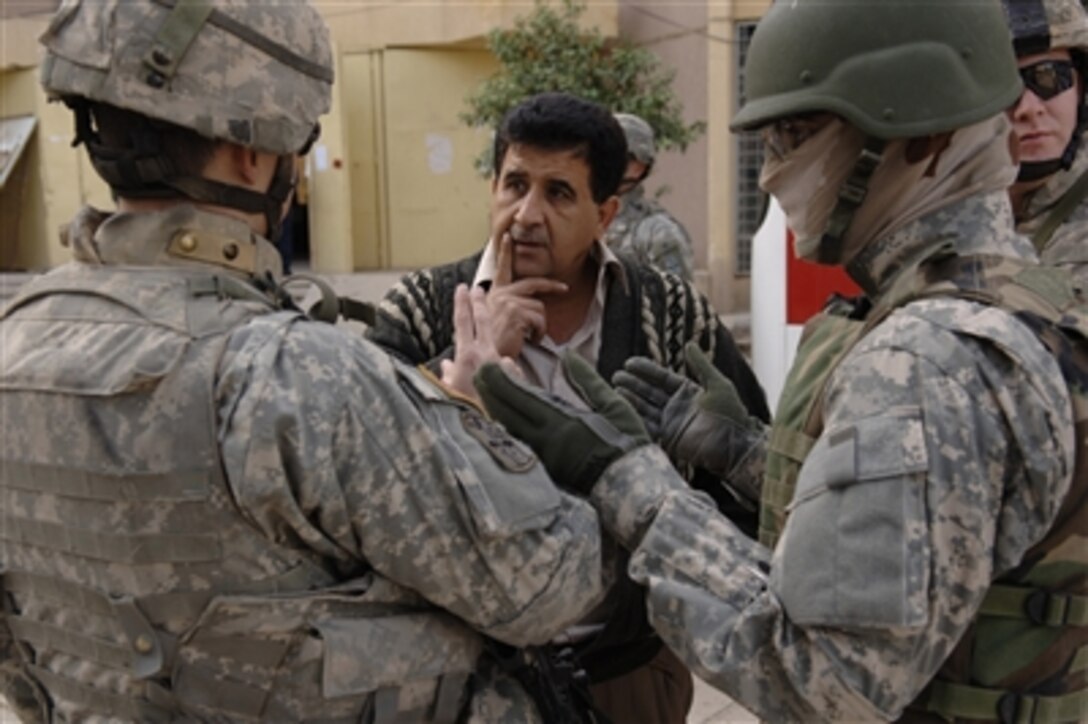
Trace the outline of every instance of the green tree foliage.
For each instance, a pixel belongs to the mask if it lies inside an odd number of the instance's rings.
[[[516,19],[513,29],[495,29],[488,34],[488,47],[499,61],[500,69],[465,100],[470,110],[459,115],[470,127],[497,128],[506,112],[526,98],[539,92],[564,91],[601,103],[615,111],[640,115],[654,128],[658,149],[678,148],[682,151],[705,130],[705,122],[684,123],[681,104],[670,87],[675,73],[663,67],[656,54],[623,41],[607,41],[596,28],[584,32],[578,27],[578,19],[586,9],[584,3],[574,0],[564,0],[560,6],[554,8],[536,0],[533,12]],[[475,163],[483,173],[490,173],[490,152],[489,148]]]

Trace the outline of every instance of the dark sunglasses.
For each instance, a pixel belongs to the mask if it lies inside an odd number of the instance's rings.
[[[1073,63],[1067,60],[1058,60],[1052,59],[1041,61],[1019,69],[1024,85],[1043,101],[1048,100],[1068,90],[1074,86],[1076,81]]]

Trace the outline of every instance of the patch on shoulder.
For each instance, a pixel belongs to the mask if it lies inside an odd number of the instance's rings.
[[[502,426],[473,410],[464,410],[460,412],[463,429],[479,442],[504,469],[515,473],[527,472],[536,464],[537,458],[534,452],[526,445],[509,434]]]

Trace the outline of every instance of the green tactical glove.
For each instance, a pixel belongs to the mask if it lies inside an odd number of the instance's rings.
[[[689,379],[666,369],[645,358],[632,358],[612,378],[617,391],[632,404],[642,417],[648,430],[674,462],[685,463],[704,469],[721,479],[739,501],[751,507],[759,501],[766,430],[762,422],[748,413],[732,382],[716,369],[712,362],[696,344],[690,342],[685,348],[686,369],[693,379]]]
[[[600,476],[611,463],[631,450],[651,442],[637,412],[600,377],[589,363],[569,351],[562,360],[563,370],[571,386],[593,411],[580,410],[551,394],[508,376],[497,363],[487,363],[474,376],[475,387],[490,414],[512,434],[530,445],[539,457],[552,478],[559,486],[586,496]]]

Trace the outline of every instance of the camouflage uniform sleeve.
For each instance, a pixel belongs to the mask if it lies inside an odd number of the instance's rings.
[[[976,613],[990,580],[1018,564],[1026,550],[1048,530],[1071,481],[1074,445],[1069,397],[1056,364],[1030,332],[1002,311],[955,300],[918,302],[896,313],[871,333],[834,374],[827,396],[825,431],[804,464],[784,535],[772,556],[696,496],[661,484],[642,461],[622,460],[610,468],[592,494],[604,522],[633,552],[629,570],[633,579],[647,585],[651,620],[656,630],[696,673],[769,721],[896,719],[934,675]]]
[[[372,344],[327,325],[272,315],[255,320],[233,334],[221,366],[218,387],[221,450],[228,480],[241,511],[272,540],[313,550],[338,570],[356,573],[368,566],[444,608],[486,634],[515,645],[542,643],[583,617],[603,595],[600,538],[596,514],[586,502],[559,492],[533,457],[465,403],[449,400],[413,369],[397,363]]]
[[[640,221],[631,234],[631,247],[639,259],[651,265],[690,281],[692,279],[694,266],[691,240],[682,226],[668,214],[661,212],[651,215]]]

